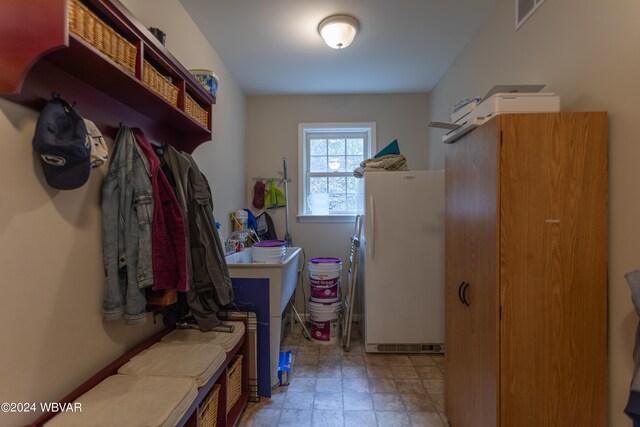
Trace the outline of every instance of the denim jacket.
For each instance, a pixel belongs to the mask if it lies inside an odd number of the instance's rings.
[[[132,130],[127,127],[121,127],[117,135],[111,162],[102,187],[102,233],[103,255],[106,277],[106,283],[103,302],[103,320],[114,320],[124,317],[125,324],[130,325],[146,323],[146,307],[145,288],[154,285],[151,246],[151,232],[154,207],[149,163],[137,145]]]

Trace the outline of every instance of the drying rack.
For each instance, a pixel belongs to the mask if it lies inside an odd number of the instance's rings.
[[[350,264],[349,263],[348,278],[345,294],[343,299],[344,303],[344,307],[342,329],[342,337],[343,347],[346,352],[350,351],[350,345],[353,310],[355,302],[356,288],[358,277],[360,250],[360,240],[362,221],[362,217],[357,214],[355,222],[355,233],[350,237],[351,242],[349,258]]]

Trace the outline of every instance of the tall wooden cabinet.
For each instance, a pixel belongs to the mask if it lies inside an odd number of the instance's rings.
[[[543,113],[499,115],[447,147],[445,166],[445,302],[446,342],[445,397],[446,413],[452,427],[605,426],[607,413],[607,113]]]

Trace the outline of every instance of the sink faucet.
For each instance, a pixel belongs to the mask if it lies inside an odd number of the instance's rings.
[[[235,252],[239,252],[245,248],[244,242],[249,238],[254,242],[259,242],[260,239],[254,229],[244,229],[242,230],[238,230],[233,232],[226,238],[224,247],[225,249],[225,256]],[[236,245],[240,245],[240,250],[236,250]]]

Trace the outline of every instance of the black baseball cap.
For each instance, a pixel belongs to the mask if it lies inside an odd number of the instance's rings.
[[[51,187],[62,190],[68,190],[78,188],[87,182],[90,172],[90,144],[86,137],[87,133],[86,126],[81,116],[65,101],[59,95],[54,93],[52,99],[47,102],[38,119],[32,144],[35,151],[39,153],[41,162],[46,180]]]

